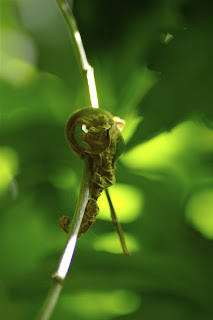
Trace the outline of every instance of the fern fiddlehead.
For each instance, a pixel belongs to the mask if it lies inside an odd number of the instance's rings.
[[[97,200],[104,189],[106,189],[115,183],[115,162],[124,150],[124,142],[119,128],[123,121],[117,117],[113,118],[110,113],[102,109],[96,109],[89,107],[75,111],[68,120],[65,133],[68,142],[73,151],[74,151],[82,160],[87,153],[91,160],[91,169],[92,173],[89,190],[90,196],[85,211],[78,235],[79,237],[88,230],[95,220],[99,212],[99,208],[97,204]],[[68,225],[69,221],[68,217],[62,217],[58,223],[67,233],[69,229]]]

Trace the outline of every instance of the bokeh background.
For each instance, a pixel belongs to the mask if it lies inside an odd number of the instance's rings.
[[[102,107],[126,120],[126,126],[123,132],[126,143],[126,151],[117,164],[117,184],[109,189],[127,240],[127,245],[133,256],[127,258],[122,254],[117,236],[110,220],[109,210],[104,193],[99,202],[101,213],[93,227],[78,242],[72,265],[61,296],[52,319],[99,320],[120,319],[209,320],[213,318],[213,166],[213,107],[213,44],[212,39],[213,29],[211,1],[163,0],[126,1],[75,0],[73,7],[89,60],[94,67],[100,103]],[[85,107],[85,95],[83,84],[66,25],[55,0],[0,0],[0,244],[0,319],[30,320],[36,317],[50,287],[52,274],[56,268],[67,237],[57,225],[58,218],[64,215],[72,216],[78,196],[83,164],[70,150],[64,138],[64,129],[68,116],[78,108]]]

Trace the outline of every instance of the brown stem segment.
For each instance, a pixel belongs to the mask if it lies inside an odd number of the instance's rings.
[[[105,189],[106,194],[108,202],[110,207],[111,215],[112,220],[115,227],[119,236],[121,244],[123,251],[126,256],[130,256],[131,255],[128,251],[125,241],[125,239],[123,235],[122,229],[118,219],[113,205],[110,197],[108,189]]]

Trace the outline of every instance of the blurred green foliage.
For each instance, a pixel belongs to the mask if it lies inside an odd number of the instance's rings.
[[[52,320],[117,319],[211,320],[213,316],[213,282],[212,278],[213,260],[213,134],[212,130],[213,110],[212,106],[213,96],[212,84],[213,66],[212,22],[211,5],[209,1],[167,0],[122,1],[74,0],[74,11],[90,62],[94,65],[100,103],[104,108],[126,120],[126,126],[123,133],[127,144],[126,152],[118,162],[116,175],[118,185],[111,188],[111,195],[122,224],[132,256],[126,259],[119,249],[104,196],[100,200],[100,217],[88,233],[79,240],[72,265],[63,291]],[[78,108],[85,107],[85,98],[82,80],[63,18],[54,0],[0,0],[0,211],[1,215],[0,232],[1,250],[0,277],[0,319],[34,319],[40,308],[51,284],[51,275],[55,270],[65,242],[66,236],[57,225],[58,218],[63,215],[72,215],[77,200],[82,170],[82,164],[69,148],[64,137],[64,127],[70,113]]]

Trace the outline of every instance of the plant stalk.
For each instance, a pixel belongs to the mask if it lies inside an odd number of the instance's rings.
[[[118,219],[112,202],[108,189],[105,189],[105,191],[109,205],[111,214],[112,221],[114,225],[119,236],[119,237],[123,252],[126,256],[130,256],[130,254],[127,248],[121,226]]]
[[[77,59],[80,64],[81,69],[86,87],[86,92],[88,92],[89,96],[89,104],[94,108],[99,108],[99,106],[96,86],[95,82],[94,71],[93,67],[89,64],[84,48],[79,30],[75,19],[71,9],[67,1],[68,0],[56,0],[67,23],[73,43],[77,57]]]
[[[70,228],[67,241],[57,270],[53,275],[53,283],[42,309],[37,319],[40,320],[46,320],[50,319],[52,313],[55,307],[59,297],[61,291],[63,287],[63,283],[65,279],[71,264],[76,244],[79,230],[84,213],[86,205],[88,201],[89,197],[89,182],[91,177],[91,173],[90,162],[89,158],[86,156],[84,162],[84,167],[79,196],[75,211]]]

